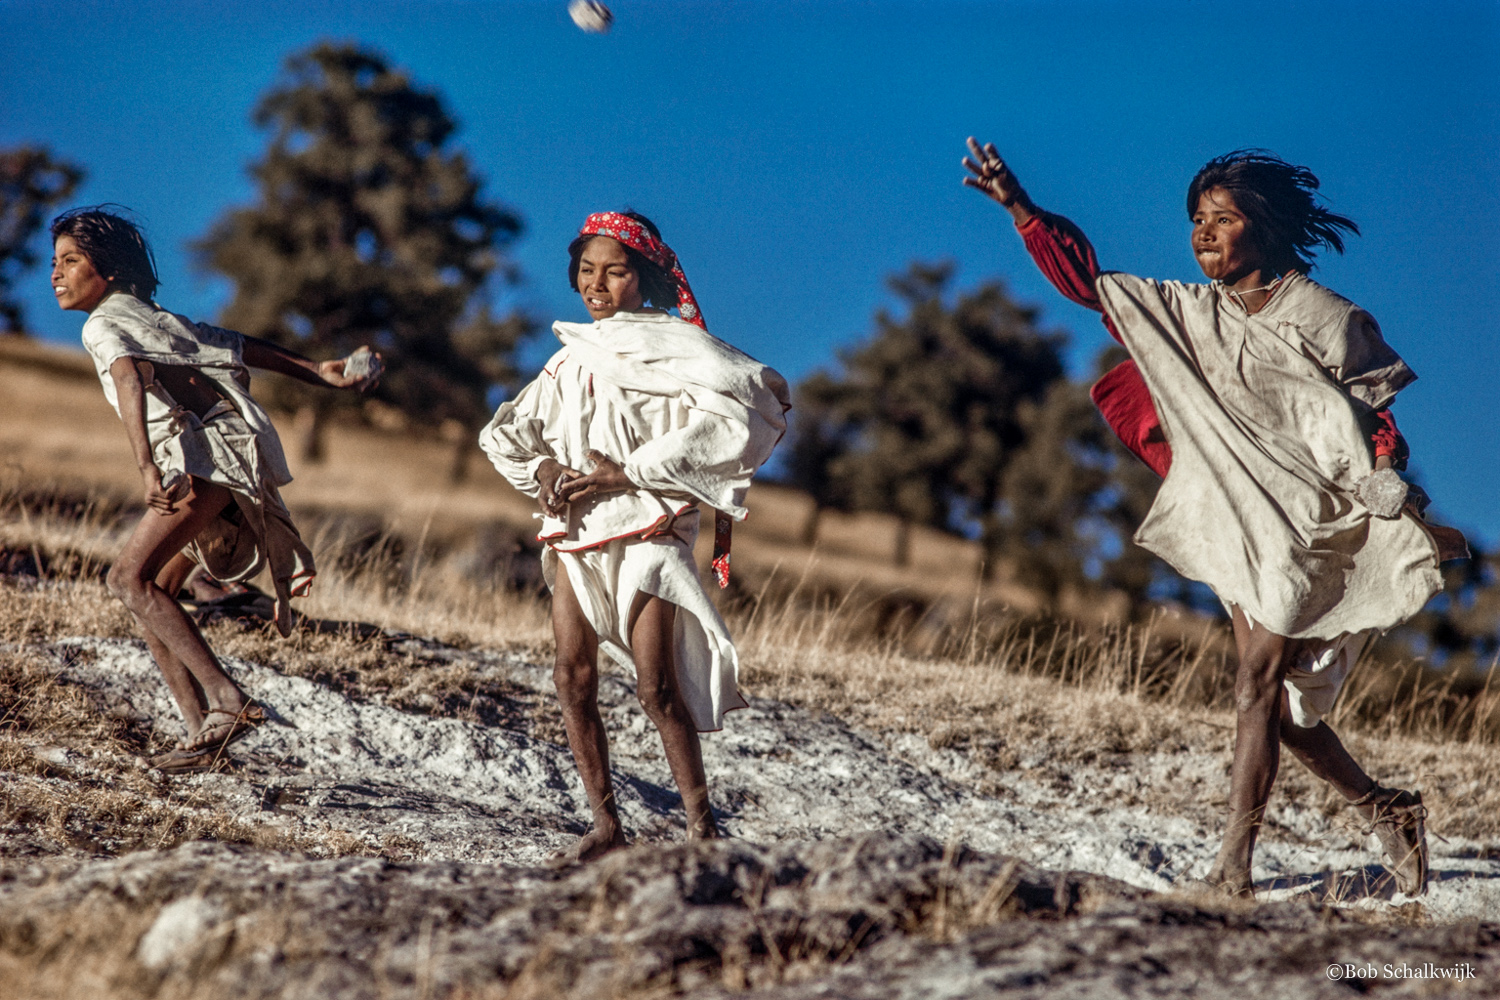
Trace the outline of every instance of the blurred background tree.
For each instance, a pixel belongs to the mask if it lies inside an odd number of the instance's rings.
[[[65,161],[54,159],[47,149],[37,146],[23,146],[10,150],[0,150],[0,333],[23,333],[25,320],[22,305],[12,296],[17,278],[42,260],[32,247],[34,238],[43,229],[49,215],[70,197],[85,175],[81,168]]]
[[[883,310],[875,316],[876,331],[867,341],[841,353],[838,370],[816,372],[797,387],[787,475],[792,484],[811,494],[815,508],[803,538],[815,541],[818,512],[828,509],[888,512],[900,519],[893,558],[898,566],[909,560],[910,525],[919,524],[979,538],[985,553],[985,577],[998,570],[1045,596],[1092,584],[1123,590],[1138,599],[1169,569],[1129,541],[1156,492],[1157,478],[1108,431],[1089,398],[1086,385],[1068,380],[1061,358],[1064,335],[1039,329],[1036,309],[1016,304],[997,280],[947,302],[952,266],[916,264],[889,283],[906,308],[899,318]],[[1100,358],[1101,371],[1119,359],[1107,350]]]
[[[515,283],[517,275],[503,253],[523,229],[518,215],[483,196],[482,183],[463,154],[447,146],[456,128],[437,91],[420,89],[378,54],[359,46],[322,44],[288,59],[285,78],[258,103],[252,119],[273,134],[264,158],[250,168],[259,190],[256,204],[228,211],[194,247],[202,265],[233,280],[235,295],[220,317],[223,325],[286,345],[320,359],[341,356],[368,342],[383,354],[389,365],[377,396],[416,424],[445,428],[456,446],[453,475],[462,477],[477,429],[488,416],[491,389],[515,384],[514,349],[534,325],[519,313],[496,317],[487,301],[492,282]],[[316,462],[323,452],[323,428],[332,406],[360,404],[344,395],[315,392],[290,381],[276,383],[277,403],[298,409],[301,457]]]

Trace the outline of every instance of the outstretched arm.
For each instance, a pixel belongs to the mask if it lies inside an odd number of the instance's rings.
[[[377,379],[346,374],[347,358],[321,362],[316,362],[273,342],[243,334],[243,361],[248,366],[284,375],[312,385],[333,388],[353,388],[364,391],[375,386]]]
[[[962,162],[972,175],[964,178],[963,183],[980,191],[1009,211],[1018,229],[1040,212],[999,155],[993,143],[987,143],[982,147],[972,135],[966,140],[971,156],[965,157]]]
[[[1027,250],[1038,268],[1060,294],[1077,304],[1098,312],[1103,312],[1094,286],[1100,270],[1093,247],[1079,228],[1067,218],[1039,209],[990,143],[982,147],[971,137],[968,142],[972,157],[965,157],[962,162],[972,175],[964,178],[964,183],[981,191],[1006,208],[1023,238]],[[1120,339],[1106,315],[1104,323],[1114,340]]]

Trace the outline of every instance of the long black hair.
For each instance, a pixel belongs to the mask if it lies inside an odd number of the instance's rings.
[[[1215,187],[1226,188],[1249,223],[1249,234],[1271,267],[1280,273],[1290,270],[1306,274],[1315,266],[1312,259],[1319,245],[1343,253],[1345,232],[1359,234],[1359,228],[1353,220],[1330,211],[1317,202],[1318,178],[1306,167],[1294,165],[1263,149],[1240,149],[1212,159],[1194,177],[1187,192],[1187,212],[1190,219],[1196,214],[1201,194]]]
[[[633,248],[622,243],[628,261],[638,276],[638,285],[644,303],[662,309],[670,309],[678,306],[678,287],[671,273],[657,265]],[[577,279],[582,253],[585,247],[597,234],[577,236],[568,247],[569,259],[568,277],[570,288],[575,291],[579,291]],[[639,223],[649,231],[656,240],[661,240],[660,232],[654,223],[642,214],[628,209],[619,213]]]
[[[50,231],[54,244],[62,235],[71,237],[99,274],[108,281],[113,290],[125,291],[144,301],[151,301],[159,282],[153,253],[138,224],[120,213],[129,213],[128,209],[118,205],[107,204],[75,208],[61,214],[51,222]]]

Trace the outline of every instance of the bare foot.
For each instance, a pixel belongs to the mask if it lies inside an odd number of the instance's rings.
[[[610,827],[596,826],[580,838],[570,847],[555,853],[548,858],[546,863],[549,868],[559,869],[575,866],[591,861],[628,845],[623,830],[617,825]]]
[[[1253,882],[1250,871],[1246,869],[1229,872],[1217,860],[1208,873],[1198,882],[1226,896],[1237,898],[1254,899]]]
[[[691,843],[706,840],[714,840],[721,839],[723,835],[719,829],[712,811],[708,811],[695,822],[690,822],[686,829],[686,842]]]

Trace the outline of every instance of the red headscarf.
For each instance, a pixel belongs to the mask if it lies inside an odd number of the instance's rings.
[[[706,326],[694,296],[675,253],[644,225],[628,216],[613,211],[590,214],[579,232],[580,236],[603,236],[611,238],[637,251],[654,264],[670,273],[677,287],[678,300],[677,307],[682,318],[706,330]]]

